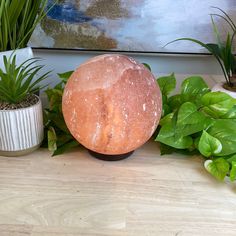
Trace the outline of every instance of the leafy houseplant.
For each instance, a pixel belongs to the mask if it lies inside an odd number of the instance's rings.
[[[222,13],[220,14],[211,14],[211,20],[215,38],[216,39],[216,43],[204,43],[196,39],[190,38],[180,38],[168,43],[167,45],[174,42],[181,40],[186,40],[191,41],[197,44],[198,44],[209,51],[215,58],[219,64],[221,68],[224,75],[225,81],[224,85],[223,83],[223,88],[230,91],[236,91],[236,62],[235,57],[233,53],[233,48],[232,48],[234,37],[236,33],[236,26],[228,14],[220,8],[215,7],[213,7],[217,9]],[[215,23],[213,17],[216,16],[222,18],[230,27],[232,31],[227,33],[227,36],[225,40],[222,40],[219,33],[218,28]]]
[[[3,57],[4,69],[0,69],[0,143],[0,155],[19,155],[27,153],[37,148],[43,140],[42,106],[39,97],[33,94],[41,88],[39,84],[48,77],[49,71],[35,80],[37,73],[44,67],[40,65],[35,66],[35,63],[39,61],[39,59],[33,58],[27,60],[18,66],[16,64],[16,55],[12,54],[8,59],[6,56]]]
[[[1,0],[0,3],[0,58],[4,55],[10,56],[13,51],[17,56],[17,63],[19,64],[29,58],[33,58],[33,53],[31,48],[26,48],[29,40],[34,30],[37,25],[51,9],[55,5],[53,4],[45,9],[45,8],[49,0],[36,0],[38,1],[30,0]],[[3,68],[4,66],[2,62],[0,62],[0,68]],[[56,3],[57,0],[53,1]]]
[[[0,51],[4,51],[17,49],[26,47],[29,40],[36,26],[41,20],[45,15],[44,9],[47,3],[47,0],[36,0],[38,1],[32,0],[1,0],[0,5]]]
[[[79,144],[70,133],[65,123],[64,118],[62,112],[62,97],[65,84],[70,76],[74,71],[69,71],[58,75],[61,80],[61,82],[57,84],[54,88],[49,88],[45,91],[47,95],[49,103],[49,108],[45,109],[44,114],[45,126],[45,130],[44,145],[51,151],[53,156],[58,155],[63,153],[70,148],[78,146]]]
[[[160,142],[161,154],[165,154],[177,151],[191,154],[194,153],[201,153],[206,159],[205,166],[208,171],[219,180],[223,180],[227,174],[233,182],[236,178],[236,100],[226,93],[220,92],[211,92],[207,85],[201,77],[195,76],[190,77],[184,80],[181,86],[181,93],[171,96],[170,93],[175,89],[176,81],[173,73],[172,75],[165,77],[158,78],[158,83],[162,92],[163,100],[163,112],[158,134],[155,140]]]

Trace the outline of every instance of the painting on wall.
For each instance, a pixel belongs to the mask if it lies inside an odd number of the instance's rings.
[[[177,38],[184,37],[190,37],[198,39],[204,42],[214,42],[214,38],[211,23],[210,14],[218,11],[210,6],[215,6],[219,7],[225,11],[231,16],[233,20],[236,20],[236,0],[180,0],[176,1],[170,0],[59,0],[55,6],[49,11],[46,17],[36,29],[30,41],[29,46],[41,48],[55,48],[72,49],[95,50],[127,51],[132,52],[194,53],[205,53],[204,49],[190,42],[186,41],[177,42],[164,47],[167,43]],[[221,18],[215,16],[215,20],[220,26],[220,30],[223,37],[227,30]],[[52,4],[53,0],[48,0],[48,7]]]

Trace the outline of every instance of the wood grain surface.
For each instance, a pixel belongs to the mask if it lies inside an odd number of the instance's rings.
[[[92,157],[82,147],[64,155],[52,158],[46,149],[41,149],[27,156],[14,158],[0,157],[0,236],[69,236],[80,235],[91,236],[95,235],[128,236],[188,236],[217,235],[228,236],[236,236],[236,184],[218,183],[203,169],[203,160],[199,157],[184,157],[178,154],[160,157],[158,144],[150,141],[137,151],[128,159],[116,162],[106,162],[98,160]]]

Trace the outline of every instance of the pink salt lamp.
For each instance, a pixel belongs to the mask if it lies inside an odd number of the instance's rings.
[[[155,78],[147,68],[133,59],[123,55],[112,54],[107,54],[92,58],[77,68],[77,69],[70,77],[65,87],[62,103],[63,114],[67,125],[72,135],[83,145],[88,149],[92,151],[95,156],[101,159],[116,160],[126,158],[128,154],[142,145],[150,138],[156,129],[161,116],[162,104],[161,93]]]

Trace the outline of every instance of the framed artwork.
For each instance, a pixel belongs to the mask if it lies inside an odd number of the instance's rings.
[[[59,0],[57,4],[49,11],[46,17],[36,29],[32,37],[29,45],[36,48],[76,49],[85,50],[108,50],[115,51],[171,53],[205,53],[204,49],[193,43],[186,41],[177,42],[164,47],[168,42],[181,37],[190,37],[201,40],[206,43],[215,41],[213,33],[210,14],[220,12],[210,6],[215,6],[221,8],[231,16],[233,20],[236,20],[236,1],[234,0],[174,0]],[[224,38],[227,31],[227,26],[221,18],[215,16],[214,20],[220,27],[220,32]],[[48,0],[48,9],[53,2],[53,0]]]

